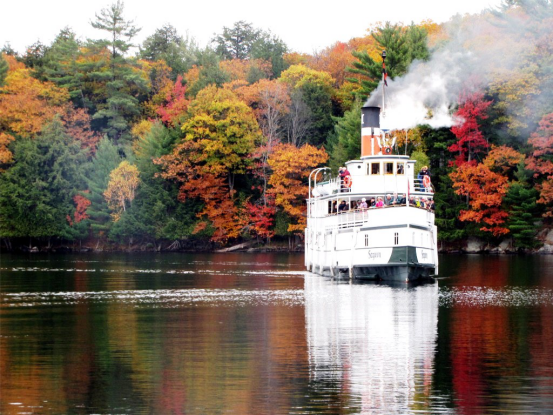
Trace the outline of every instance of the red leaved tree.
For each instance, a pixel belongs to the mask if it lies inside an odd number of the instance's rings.
[[[248,222],[247,229],[252,236],[269,240],[274,236],[274,232],[273,227],[275,219],[276,209],[274,201],[274,197],[266,197],[266,204],[262,203],[264,201],[259,199],[258,203],[254,203],[246,202],[245,206],[245,210],[247,213],[247,220]]]
[[[90,124],[91,118],[85,109],[71,109],[64,115],[63,120],[67,133],[73,138],[80,143],[81,147],[88,150],[92,157],[95,153],[97,144],[101,138],[101,135],[93,131]]]
[[[175,127],[183,123],[190,101],[185,97],[186,87],[183,83],[183,79],[181,75],[179,75],[172,89],[167,94],[165,98],[166,102],[157,108],[157,113],[165,124],[171,126]]]
[[[486,111],[493,101],[485,101],[483,93],[477,92],[470,94],[463,94],[460,99],[461,104],[454,116],[458,123],[451,128],[452,133],[457,137],[457,142],[450,146],[448,150],[453,153],[457,153],[455,160],[455,165],[459,166],[465,163],[475,164],[477,155],[484,152],[488,149],[489,144],[480,130],[479,121],[484,120],[488,118]]]

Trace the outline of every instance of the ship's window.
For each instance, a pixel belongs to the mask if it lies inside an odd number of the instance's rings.
[[[404,173],[405,168],[404,167],[404,163],[402,162],[398,162],[397,165],[396,173],[399,175],[403,175]]]
[[[399,241],[399,234],[400,233],[396,232],[394,234],[394,244],[397,245],[398,245]]]
[[[367,234],[366,233],[364,237],[365,241],[365,246],[369,246],[369,235]]]
[[[385,174],[394,174],[394,163],[392,162],[389,162],[385,163]]]
[[[380,163],[378,162],[374,162],[376,163],[371,163],[371,169],[370,171],[372,175],[376,175],[380,174]]]

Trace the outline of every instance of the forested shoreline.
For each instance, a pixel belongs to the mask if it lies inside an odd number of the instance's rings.
[[[360,158],[360,109],[367,99],[377,99],[383,87],[382,50],[387,50],[386,75],[390,93],[411,91],[412,105],[403,113],[406,119],[420,109],[422,115],[397,131],[396,151],[417,160],[417,168],[429,165],[435,194],[439,244],[443,250],[466,250],[468,239],[511,252],[544,252],[543,245],[553,247],[552,221],[553,189],[553,5],[547,0],[507,1],[502,8],[477,15],[456,16],[442,25],[427,21],[410,25],[380,23],[368,28],[366,36],[337,43],[310,55],[294,52],[276,35],[241,20],[215,34],[211,43],[203,49],[169,24],[159,29],[138,46],[132,42],[139,30],[138,23],[126,19],[122,1],[98,12],[91,22],[101,38],[83,41],[71,28],[63,28],[50,46],[36,42],[20,55],[6,43],[0,53],[0,224],[1,250],[156,250],[214,250],[240,244],[250,249],[299,250],[302,244],[308,176],[313,168],[329,164],[335,172],[347,160]]]

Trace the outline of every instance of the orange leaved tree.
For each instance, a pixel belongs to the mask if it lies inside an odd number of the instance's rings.
[[[269,184],[272,188],[268,191],[275,196],[275,204],[281,207],[292,220],[288,227],[288,231],[298,234],[301,234],[306,224],[306,219],[304,215],[306,211],[306,207],[305,200],[308,192],[307,187],[307,179],[312,170],[328,160],[328,156],[324,149],[319,149],[313,146],[307,144],[299,148],[289,144],[278,144],[269,158],[268,162],[272,170],[272,174],[269,180]]]
[[[70,96],[65,89],[56,87],[53,83],[40,81],[32,77],[31,70],[27,68],[21,63],[17,62],[13,56],[3,56],[10,66],[3,85],[0,89],[0,163],[9,163],[12,159],[12,155],[7,146],[16,137],[32,137],[39,133],[45,125],[52,121],[56,114],[65,114]]]
[[[459,220],[464,221],[475,222],[481,225],[480,230],[490,232],[495,236],[505,234],[510,231],[504,226],[508,213],[501,209],[503,198],[507,192],[508,188],[508,181],[507,177],[501,174],[493,172],[489,167],[484,164],[473,165],[468,162],[459,166],[450,176],[453,181],[453,187],[457,194],[467,196],[469,201],[469,209],[460,211]]]

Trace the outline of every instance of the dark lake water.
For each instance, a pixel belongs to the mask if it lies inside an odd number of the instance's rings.
[[[0,256],[0,413],[5,414],[370,414],[535,414],[553,413],[553,256],[516,257],[504,256],[441,256],[439,278],[435,283],[406,287],[332,280],[304,272],[302,254],[148,254],[115,254]]]

